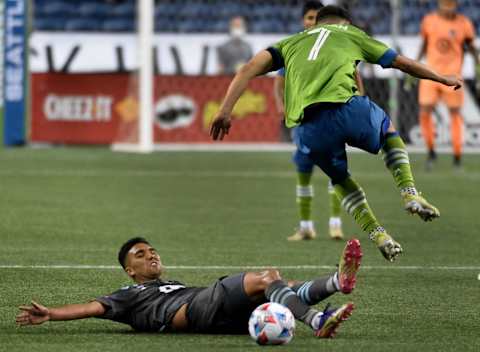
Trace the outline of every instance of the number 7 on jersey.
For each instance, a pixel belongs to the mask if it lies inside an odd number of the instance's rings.
[[[308,61],[312,61],[316,59],[322,46],[323,46],[331,32],[330,30],[323,28],[313,30],[308,33],[310,34],[314,34],[318,32],[318,36],[309,54]]]

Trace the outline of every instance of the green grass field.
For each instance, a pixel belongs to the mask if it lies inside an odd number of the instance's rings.
[[[53,269],[52,265],[116,265],[117,248],[129,237],[140,234],[148,237],[159,250],[164,264],[170,267],[167,276],[192,285],[206,285],[219,276],[236,272],[246,266],[291,266],[282,273],[285,278],[307,279],[328,273],[331,269],[301,269],[294,266],[334,266],[344,244],[327,239],[326,177],[316,173],[315,217],[320,235],[317,240],[306,243],[289,243],[285,240],[296,225],[295,178],[288,153],[157,153],[150,155],[116,154],[104,149],[89,148],[79,149],[0,149],[1,230],[0,265],[0,351],[130,351],[143,349],[173,351],[240,351],[261,349],[246,336],[134,334],[129,327],[107,321],[93,319],[81,321],[48,323],[38,327],[18,328],[14,323],[18,305],[27,303],[33,298],[48,306],[83,301],[111,292],[130,281],[119,269]],[[404,247],[404,255],[394,264],[388,263],[348,217],[344,217],[346,234],[360,237],[364,250],[364,267],[360,273],[357,288],[351,296],[336,295],[328,301],[336,305],[351,299],[357,307],[351,319],[342,326],[337,338],[332,340],[316,340],[309,330],[300,325],[292,343],[284,347],[269,347],[291,351],[480,351],[480,245],[478,212],[480,195],[480,156],[466,156],[464,173],[454,173],[449,156],[441,156],[435,173],[423,172],[423,155],[413,155],[412,159],[418,187],[443,213],[437,222],[427,224],[405,214],[390,175],[383,166],[380,158],[363,154],[353,154],[350,169],[362,185],[377,216]]]

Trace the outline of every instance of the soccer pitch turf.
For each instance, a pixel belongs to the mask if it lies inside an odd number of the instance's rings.
[[[36,327],[17,328],[14,323],[17,307],[34,299],[48,306],[88,301],[97,296],[109,293],[130,282],[127,276],[115,268],[117,251],[122,242],[135,235],[144,235],[158,248],[169,278],[200,286],[207,285],[220,276],[237,272],[246,267],[279,266],[284,278],[303,280],[332,272],[345,243],[331,241],[327,235],[327,178],[317,171],[314,178],[315,191],[314,212],[319,238],[311,242],[291,243],[286,241],[296,224],[295,176],[288,153],[155,153],[151,155],[119,154],[97,148],[35,149],[0,150],[1,228],[0,267],[0,351],[115,351],[143,350],[240,351],[267,348],[258,346],[247,336],[136,334],[127,326],[97,319],[69,322],[55,322]],[[388,263],[347,215],[343,215],[346,235],[359,237],[363,245],[364,259],[356,290],[349,296],[337,294],[318,306],[321,310],[327,301],[335,305],[351,300],[357,307],[350,320],[343,324],[336,339],[319,341],[300,322],[292,343],[284,347],[270,347],[292,351],[480,351],[480,251],[478,207],[480,195],[480,156],[465,156],[465,171],[459,173],[452,170],[450,156],[441,156],[434,172],[424,173],[422,155],[411,155],[418,188],[440,209],[442,216],[438,221],[427,224],[405,214],[390,174],[383,166],[381,158],[364,154],[351,154],[350,160],[351,171],[364,188],[373,210],[392,235],[403,245],[404,253],[394,264]]]

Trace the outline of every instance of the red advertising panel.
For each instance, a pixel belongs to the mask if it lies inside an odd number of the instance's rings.
[[[133,142],[137,141],[138,111],[138,101],[136,97],[136,82],[133,75],[125,74],[68,74],[34,73],[32,77],[32,112],[31,141],[38,142],[87,144],[110,144],[114,142]],[[159,143],[200,143],[211,142],[208,133],[209,126],[217,111],[230,81],[231,77],[156,76],[155,80],[154,123],[154,142]],[[239,101],[233,113],[233,129],[225,142],[279,142],[280,122],[276,113],[272,93],[272,78],[262,77],[254,80]]]
[[[128,94],[128,88],[131,80],[129,75],[69,74],[36,73],[32,75],[31,84],[32,107],[31,116],[31,140],[35,142],[95,144],[109,144],[114,141],[120,122],[119,114],[115,110]]]

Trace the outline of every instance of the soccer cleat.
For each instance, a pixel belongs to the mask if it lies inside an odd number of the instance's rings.
[[[329,309],[329,303],[326,307],[320,319],[319,328],[315,330],[315,336],[322,338],[333,338],[336,334],[338,328],[341,323],[349,318],[354,308],[354,304],[350,302],[343,305],[337,309]]]
[[[330,238],[336,240],[340,240],[344,237],[341,225],[329,225],[329,232]]]
[[[440,217],[440,213],[438,209],[426,201],[426,199],[421,196],[421,193],[415,195],[407,193],[402,193],[401,195],[404,201],[405,205],[405,209],[408,213],[413,214],[418,214],[422,220],[427,221],[431,221],[436,218]]]
[[[401,245],[395,241],[392,237],[387,234],[385,230],[381,226],[373,231],[369,234],[369,238],[374,242],[384,257],[386,259],[393,263],[397,256],[403,252]]]
[[[294,234],[287,238],[288,241],[294,241],[311,240],[316,238],[316,234],[315,230],[311,229],[303,229],[299,228]]]
[[[360,244],[359,240],[354,238],[348,241],[344,249],[339,263],[338,270],[338,276],[339,288],[342,293],[347,294],[351,293],[355,287],[356,283],[356,275],[360,267],[361,261],[363,255]]]

